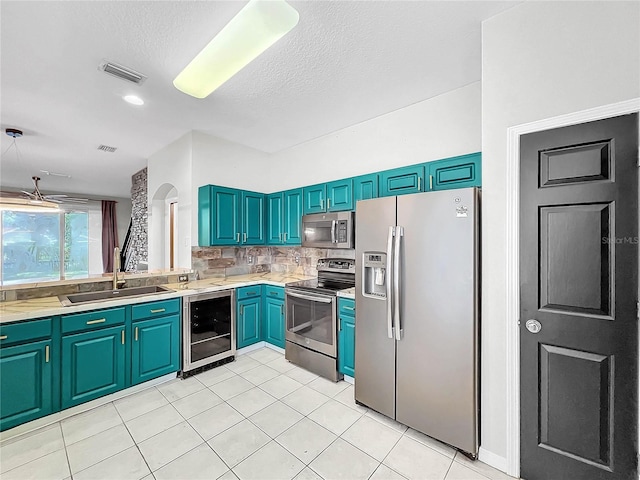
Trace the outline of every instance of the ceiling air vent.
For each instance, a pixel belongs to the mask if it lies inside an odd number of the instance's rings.
[[[147,78],[146,76],[127,67],[112,62],[104,61],[100,64],[99,69],[111,75],[119,78],[139,85],[143,83]]]
[[[105,145],[101,145],[98,147],[98,151],[99,150],[106,152],[112,153],[116,151],[117,147],[109,146]]]

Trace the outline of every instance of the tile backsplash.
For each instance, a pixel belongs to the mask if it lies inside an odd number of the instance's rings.
[[[317,272],[316,267],[317,260],[321,258],[355,258],[355,249],[322,249],[316,248],[275,246],[271,247],[253,246],[255,247],[192,247],[192,269],[198,273],[199,278],[223,277],[243,274],[267,272],[284,272],[316,276]]]

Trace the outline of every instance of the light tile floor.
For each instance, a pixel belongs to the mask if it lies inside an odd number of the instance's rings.
[[[343,382],[333,383],[289,363],[278,352],[264,348],[236,358],[235,362],[184,380],[178,379],[77,415],[31,433],[3,442],[0,446],[0,475],[2,480],[23,479],[53,480],[74,479],[150,480],[197,479],[249,480],[326,479],[514,480],[479,461],[473,462],[451,448],[414,430],[355,404],[353,386]]]

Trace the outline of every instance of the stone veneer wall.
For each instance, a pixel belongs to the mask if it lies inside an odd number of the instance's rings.
[[[337,258],[355,258],[355,250],[326,249],[297,247],[273,247],[192,247],[192,269],[198,274],[199,278],[223,277],[253,273],[267,272],[301,274],[313,276],[317,275],[316,264],[318,259],[330,257]]]
[[[132,175],[131,199],[132,201],[132,221],[130,239],[130,247],[124,269],[126,271],[136,271],[139,262],[148,262],[148,220],[147,216],[148,204],[147,179],[147,167]]]

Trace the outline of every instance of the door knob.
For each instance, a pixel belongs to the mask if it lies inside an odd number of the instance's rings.
[[[531,319],[526,321],[525,325],[528,331],[535,334],[539,333],[542,328],[542,326],[540,322],[534,319]]]

